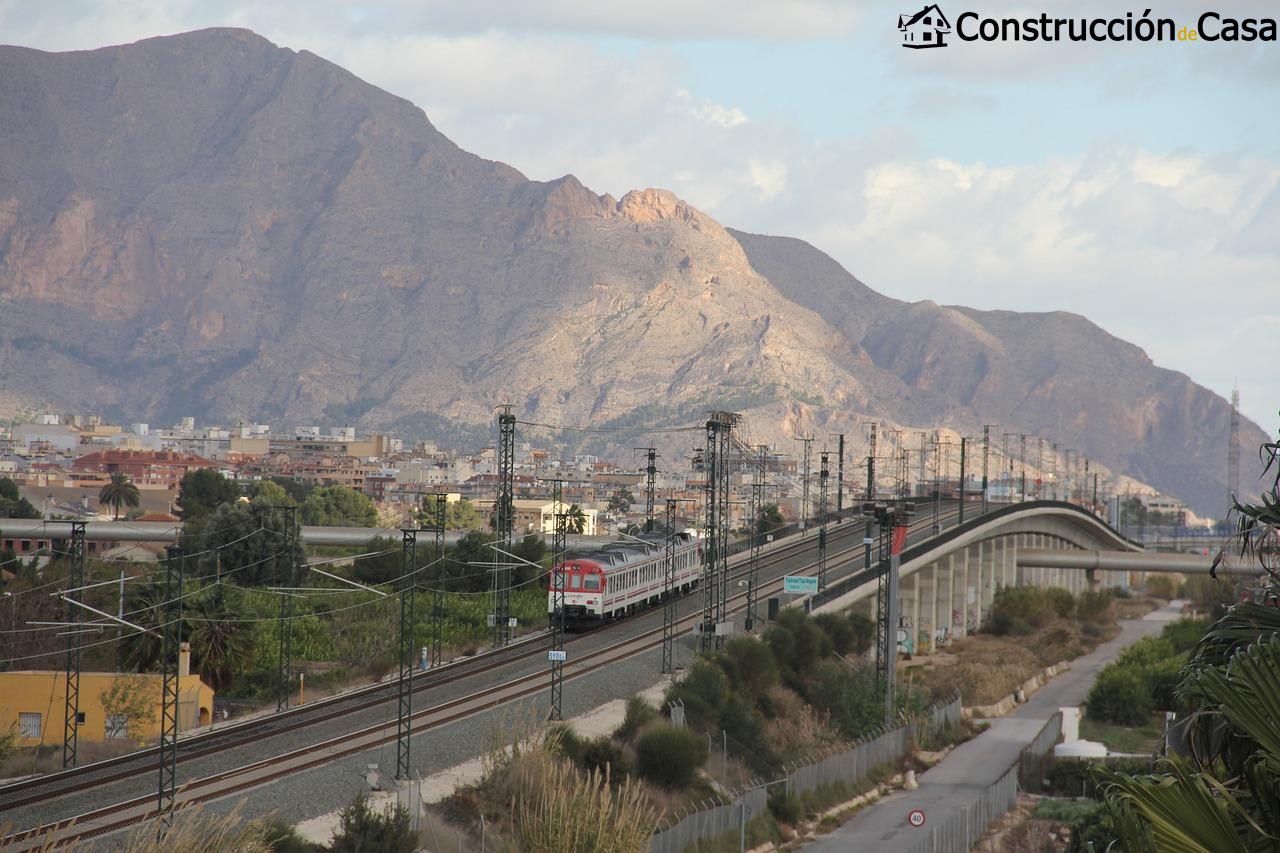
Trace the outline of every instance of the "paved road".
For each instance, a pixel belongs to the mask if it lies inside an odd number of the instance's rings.
[[[865,809],[833,833],[807,845],[804,849],[818,853],[835,853],[839,851],[874,851],[878,853],[900,853],[921,839],[923,830],[909,826],[905,817],[914,808],[924,809],[927,817],[938,820],[974,801],[1015,763],[1022,748],[1032,741],[1044,724],[1060,707],[1081,705],[1098,672],[1126,646],[1147,635],[1158,633],[1165,622],[1178,618],[1179,605],[1168,605],[1140,619],[1121,622],[1121,634],[1073,663],[1071,668],[1037,691],[1029,701],[1004,718],[993,720],[990,729],[956,748],[937,765],[919,776],[920,788],[914,792],[897,791]]]

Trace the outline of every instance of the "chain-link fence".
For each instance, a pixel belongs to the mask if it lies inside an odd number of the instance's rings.
[[[1061,713],[1055,713],[1044,725],[1030,744],[1022,750],[1017,761],[996,782],[989,786],[975,802],[953,809],[948,816],[926,828],[925,833],[910,849],[910,853],[967,853],[983,835],[991,824],[1015,806],[1018,791],[1034,785],[1038,790],[1043,774],[1044,764],[1061,735]]]
[[[873,768],[900,759],[921,735],[936,733],[947,726],[959,723],[962,718],[961,697],[957,694],[949,700],[932,705],[916,720],[906,721],[895,727],[858,742],[851,747],[834,750],[818,759],[786,767],[784,775],[771,782],[755,786],[739,794],[732,802],[695,811],[653,837],[651,853],[675,853],[700,840],[724,835],[760,814],[767,805],[767,789],[769,785],[785,785],[786,794],[793,796],[809,792],[826,785],[855,782],[867,778]]]

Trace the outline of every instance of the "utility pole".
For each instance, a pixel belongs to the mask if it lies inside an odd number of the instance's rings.
[[[845,433],[838,434],[837,489],[837,505],[836,510],[838,516],[842,516],[843,510],[843,505],[845,449]]]
[[[678,597],[675,588],[675,560],[676,552],[675,513],[676,499],[669,497],[666,501],[666,529],[664,563],[664,588],[666,592],[663,605],[663,621],[662,674],[674,672],[673,656],[675,635],[676,601]],[[750,603],[747,615],[750,622]]]
[[[281,534],[285,552],[282,559],[277,559],[277,581],[281,588],[278,621],[277,713],[289,709],[292,666],[292,639],[294,594],[288,591],[297,586],[295,535],[297,531],[295,516],[296,506],[272,506],[265,509],[278,510],[283,521],[284,528]]]
[[[161,725],[157,803],[157,838],[161,838],[171,825],[175,806],[177,767],[179,695],[180,687],[179,673],[182,641],[182,608],[183,582],[182,549],[175,544],[167,547],[167,557],[164,579],[162,618],[159,625],[162,639],[162,658],[163,663]]]
[[[826,586],[827,556],[827,521],[828,499],[829,455],[824,449],[820,454],[819,485],[819,527],[817,573],[819,590],[825,590]]]
[[[1065,500],[1070,503],[1074,501],[1075,482],[1072,464],[1072,449],[1064,449],[1064,458],[1065,480],[1064,484]]]
[[[730,412],[712,411],[706,424],[706,485],[703,618],[700,645],[703,650],[722,645],[724,640],[725,582],[727,578],[728,494],[728,467],[727,452],[730,445],[732,427],[737,416]]]
[[[1004,463],[1002,466],[1002,477],[1004,489],[1004,495],[1008,502],[1012,502],[1011,498],[1013,471],[1013,461],[1012,456],[1008,449],[1009,438],[1016,435],[1016,433],[1004,432],[1002,435],[1002,451],[1004,459]]]
[[[966,496],[966,478],[967,444],[968,440],[965,436],[960,438],[960,459],[958,524],[963,525],[964,519]]]
[[[645,452],[647,463],[645,471],[646,477],[645,484],[646,518],[645,529],[646,533],[652,532],[656,521],[655,512],[656,475],[657,471],[656,465],[657,451],[654,447],[636,448]]]
[[[1051,442],[1051,456],[1050,460],[1051,474],[1053,485],[1051,492],[1052,500],[1057,501],[1059,497],[1058,455],[1058,446],[1057,442]]]
[[[68,621],[73,624],[67,629],[65,679],[65,704],[63,768],[76,767],[77,757],[79,713],[78,697],[81,669],[81,632],[79,627],[82,621],[82,608],[68,604]],[[86,565],[85,521],[72,521],[68,558],[68,590],[79,590],[85,586]]]
[[[810,513],[810,487],[811,465],[811,447],[814,436],[804,437],[794,439],[803,443],[803,461],[801,515],[800,526],[802,531],[807,530]]]
[[[870,438],[869,449],[866,464],[866,494],[864,502],[864,515],[866,515],[866,506],[875,502],[875,464],[877,437],[877,426],[876,422],[870,422]],[[864,572],[870,572],[872,563],[872,530],[873,518],[867,515],[864,522]]]
[[[432,591],[430,665],[433,668],[442,664],[443,623],[444,613],[444,596],[443,587],[446,575],[443,560],[445,552],[445,531],[447,520],[447,493],[435,493],[435,536],[434,559],[436,563],[435,582]]]
[[[1227,507],[1233,506],[1239,491],[1239,461],[1240,447],[1239,432],[1240,416],[1239,412],[1240,398],[1238,386],[1234,386],[1232,391],[1230,401],[1228,441],[1227,478]]]
[[[514,452],[516,417],[511,411],[511,405],[503,405],[499,416],[498,490],[495,508],[495,531],[499,539],[501,549],[505,552],[510,552],[514,519]],[[501,647],[510,643],[511,629],[509,624],[510,610],[510,565],[504,561],[495,566],[493,587],[494,597],[494,647]],[[503,561],[510,558],[503,556]]]
[[[990,437],[990,431],[994,424],[983,425],[983,456],[982,479],[982,513],[985,515],[988,509],[989,465]]]
[[[928,456],[928,434],[923,431],[919,433],[920,439],[920,457],[918,467],[918,486],[921,496],[925,495],[926,481],[926,471]]]
[[[1036,478],[1035,482],[1036,488],[1036,500],[1043,500],[1044,473],[1044,450],[1045,440],[1041,437],[1037,437],[1037,447]]]
[[[1027,434],[1020,434],[1020,447],[1019,451],[1020,469],[1020,476],[1019,499],[1021,503],[1026,500],[1026,444]]]
[[[400,607],[399,642],[399,676],[397,686],[398,710],[397,733],[397,758],[395,778],[398,782],[405,782],[411,779],[410,758],[412,708],[412,680],[414,669],[416,647],[415,636],[415,615],[417,555],[417,529],[402,529],[402,563],[399,590]]]
[[[759,560],[764,535],[763,531],[764,495],[766,486],[768,446],[760,444],[757,448],[758,454],[759,475],[753,485],[752,490],[750,555],[747,590],[747,604],[745,622],[745,630],[752,632],[758,619],[757,606]]]
[[[940,533],[940,510],[942,463],[941,440],[939,431],[935,430],[933,434],[934,452],[934,518],[931,533],[935,536]]]
[[[550,720],[562,721],[563,671],[567,656],[565,646],[566,606],[565,602],[566,576],[564,564],[567,556],[567,536],[568,518],[563,505],[563,482],[557,478],[553,483],[554,528],[552,554],[552,581],[553,593],[551,649],[548,654],[550,664],[551,696]],[[652,527],[652,491],[649,492],[650,510],[649,526]],[[652,465],[653,455],[650,449],[649,458]],[[664,614],[664,641],[666,627]]]

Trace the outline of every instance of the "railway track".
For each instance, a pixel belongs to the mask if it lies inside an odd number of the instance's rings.
[[[395,721],[371,725],[186,782],[178,788],[177,804],[188,805],[228,796],[307,769],[372,749],[396,738]],[[185,763],[245,746],[264,747],[272,737],[382,705],[394,699],[395,681],[372,685],[315,704],[186,739],[179,757]],[[0,788],[0,812],[120,781],[155,774],[157,750],[153,749]],[[155,794],[150,793],[15,834],[3,842],[54,835],[63,844],[111,833],[147,819],[155,815]],[[412,725],[417,734],[512,701],[533,697],[546,690],[546,673],[538,670],[415,712]],[[476,676],[545,652],[546,635],[539,632],[508,646],[414,676],[415,693]],[[633,617],[571,641],[566,681],[610,666],[661,645],[662,627],[650,628],[599,649],[573,654],[573,645],[609,630],[622,630],[638,621]],[[761,556],[760,568],[766,575],[758,593],[763,598],[780,592],[784,573],[812,568],[813,561],[790,566],[807,551],[816,551],[816,537],[788,538]],[[855,545],[828,553],[828,565],[834,568],[864,554],[860,534]],[[676,622],[678,633],[692,628],[701,618],[700,608],[690,608],[694,595],[683,598],[686,612]],[[830,537],[834,545],[862,531],[860,523],[838,525]],[[917,519],[908,537],[917,542],[931,531],[933,518]],[[745,556],[731,567],[734,580],[746,575]],[[745,604],[745,591],[729,596],[730,610]],[[956,514],[950,509],[942,518],[949,520]],[[862,571],[857,566],[845,576]],[[875,579],[871,571],[864,582]]]

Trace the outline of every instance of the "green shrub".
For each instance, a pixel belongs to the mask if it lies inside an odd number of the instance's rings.
[[[802,805],[798,798],[786,796],[785,786],[773,786],[768,789],[767,807],[777,821],[781,823],[795,825],[805,817]]]
[[[1115,659],[1115,663],[1124,666],[1148,666],[1172,657],[1176,652],[1169,641],[1160,637],[1153,636],[1142,638],[1122,650]]]
[[[1088,797],[1098,799],[1101,795],[1095,782],[1094,767],[1103,766],[1131,775],[1150,773],[1151,762],[1143,758],[1126,758],[1097,763],[1079,759],[1053,759],[1045,771],[1043,794],[1047,796],[1064,797]],[[1047,814],[1045,819],[1061,819],[1068,822],[1068,817],[1056,818]],[[1037,817],[1041,816],[1037,808]]]
[[[807,699],[814,708],[828,713],[831,724],[846,738],[858,738],[884,722],[884,707],[882,699],[876,688],[874,676],[870,669],[855,670],[834,661],[824,661],[815,667],[807,689]]]
[[[614,737],[625,743],[630,742],[641,729],[657,718],[657,713],[655,709],[637,695],[631,695],[626,702],[626,708],[623,722],[614,733]]]
[[[1045,590],[1045,596],[1059,618],[1070,618],[1075,611],[1076,603],[1075,596],[1068,590],[1058,587],[1053,587]]]
[[[1208,619],[1200,619],[1182,618],[1166,624],[1162,631],[1160,636],[1169,642],[1175,651],[1181,653],[1188,652],[1196,646],[1207,631],[1209,626]]]
[[[760,715],[747,705],[743,698],[735,694],[726,703],[720,719],[720,727],[728,735],[730,752],[744,761],[755,773],[763,775],[775,769],[778,761],[768,740],[764,722]]]
[[[638,740],[636,746],[636,771],[639,776],[652,783],[668,789],[685,789],[695,780],[698,769],[706,762],[708,755],[705,739],[685,728],[678,728],[668,725],[659,725],[645,732]]]
[[[696,661],[682,680],[671,686],[665,695],[666,705],[678,700],[684,703],[687,720],[694,725],[709,729],[717,720],[730,689],[729,681],[722,669],[714,663],[707,660]]]
[[[756,638],[750,637],[736,637],[727,642],[724,655],[734,663],[737,684],[741,685],[752,696],[757,700],[766,695],[778,682],[778,667],[770,647]]]
[[[1108,590],[1096,591],[1098,592],[1087,591],[1080,594],[1076,604],[1076,613],[1079,619],[1084,622],[1101,622],[1106,621],[1110,611],[1112,602],[1112,592]]]
[[[830,640],[833,652],[838,655],[845,656],[852,651],[855,639],[854,631],[848,620],[835,613],[818,614],[814,619],[815,624]]]
[[[1179,658],[1170,658],[1147,666],[1144,670],[1148,691],[1156,711],[1172,711],[1177,709],[1176,691],[1182,676],[1183,661]]]
[[[1035,587],[1006,587],[997,588],[984,630],[994,635],[1026,635],[1049,624],[1056,616],[1056,612],[1045,592]]]
[[[1112,663],[1103,669],[1090,690],[1086,699],[1087,714],[1100,721],[1124,725],[1138,725],[1146,722],[1154,710],[1150,687],[1144,674],[1140,668]]]
[[[831,641],[824,632],[819,629],[811,617],[799,610],[789,608],[781,614],[778,622],[764,635],[782,672],[793,684],[818,661],[830,655],[832,650]]]
[[[1087,637],[1097,639],[1105,634],[1105,629],[1099,623],[1090,621],[1080,622],[1081,634]]]
[[[398,803],[391,811],[383,812],[371,810],[362,791],[352,803],[340,812],[340,826],[328,849],[337,853],[412,853],[417,847],[416,835],[411,828],[409,812]]]
[[[851,650],[854,654],[862,655],[869,651],[876,635],[876,624],[872,619],[860,613],[850,612],[847,618],[854,635],[854,640]]]

